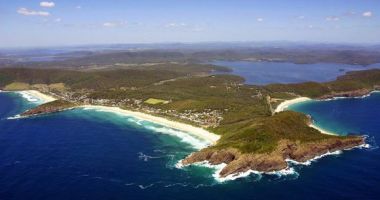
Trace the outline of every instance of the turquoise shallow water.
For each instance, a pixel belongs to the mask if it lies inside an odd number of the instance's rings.
[[[372,93],[371,97],[361,98],[350,98],[322,101],[309,101],[291,105],[288,109],[311,115],[315,124],[324,129],[342,135],[352,134],[356,133],[372,135],[374,136],[380,133],[380,111],[380,93]]]
[[[111,113],[80,109],[38,117],[11,120],[7,119],[39,103],[27,101],[18,94],[0,92],[0,199],[199,199],[204,198],[223,199],[377,199],[380,195],[378,188],[380,181],[380,155],[377,148],[352,150],[339,155],[326,157],[314,162],[309,166],[293,166],[297,173],[285,176],[275,175],[252,175],[248,177],[224,183],[217,182],[213,176],[214,170],[208,168],[194,166],[182,169],[175,168],[175,164],[185,156],[196,150],[196,141],[179,139],[177,133],[158,125]],[[330,129],[345,127],[347,133],[359,130],[372,138],[373,145],[379,138],[379,109],[380,95],[373,95],[368,98],[355,101],[345,100],[322,102],[300,105],[295,109],[311,114],[317,122]],[[329,118],[330,125],[321,123],[324,118]],[[338,109],[345,109],[342,114]]]

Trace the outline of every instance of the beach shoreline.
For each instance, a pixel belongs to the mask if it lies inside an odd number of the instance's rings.
[[[295,104],[308,101],[312,100],[311,98],[305,97],[299,97],[294,99],[288,100],[286,100],[280,103],[276,108],[274,112],[275,113],[281,112],[287,110],[285,109],[294,104]]]
[[[93,105],[84,105],[77,107],[79,108],[92,109],[100,111],[109,112],[115,113],[127,116],[129,116],[146,121],[152,122],[163,126],[177,130],[186,132],[190,135],[192,135],[202,139],[203,140],[207,141],[211,145],[215,144],[220,138],[220,136],[210,132],[202,128],[179,122],[174,121],[161,117],[159,117],[140,112],[133,111],[122,109],[118,107],[103,106]]]
[[[275,112],[276,113],[285,111],[289,106],[300,103],[308,101],[312,101],[312,99],[307,97],[299,97],[294,99],[288,100],[287,100],[279,104],[276,109]],[[315,124],[316,123],[311,122],[309,125],[309,127],[313,128],[319,131],[323,134],[332,135],[339,135],[339,134],[329,131],[326,130],[322,128]]]
[[[29,90],[25,91],[22,92],[26,92],[30,94],[28,95],[34,96],[43,101],[45,102],[43,103],[51,102],[57,100],[56,98],[49,95],[44,94],[36,90]]]
[[[277,106],[274,112],[275,113],[282,112],[286,110],[289,106],[300,103],[308,101],[329,101],[342,99],[353,98],[364,98],[368,97],[372,94],[376,93],[380,93],[380,90],[374,90],[365,95],[356,97],[337,97],[326,99],[322,99],[316,100],[306,97],[300,97],[284,101]],[[310,123],[309,127],[316,129],[322,133],[324,134],[331,135],[339,135],[339,134],[326,130],[313,123],[314,122]]]
[[[211,145],[215,144],[220,138],[220,136],[210,132],[202,128],[179,122],[174,121],[161,117],[159,117],[140,112],[127,110],[116,107],[105,106],[95,105],[82,105],[75,108],[95,109],[94,110],[109,112],[129,116],[146,121],[152,122],[169,128],[185,132],[191,136],[194,136],[205,141]],[[58,99],[42,93],[36,90],[26,90],[24,91],[14,91],[23,94],[23,97],[29,99],[28,95],[47,103]]]
[[[46,103],[51,102],[57,100],[56,98],[49,95],[47,95],[36,90],[24,90],[20,91],[2,91],[5,92],[14,92],[19,94],[23,96],[23,98],[27,99],[27,100],[32,102],[36,102],[41,101],[39,102]]]
[[[126,116],[130,116],[134,118],[155,123],[169,128],[185,132],[191,136],[196,136],[196,137],[208,142],[211,145],[215,144],[221,137],[202,128],[179,122],[174,121],[161,117],[159,117],[140,112],[122,109],[118,107],[105,106],[95,105],[82,105],[75,108],[92,109],[98,111],[114,113]],[[253,173],[259,175],[266,174],[282,176],[285,175],[297,174],[293,167],[289,167],[285,169],[269,172],[264,172],[249,170],[243,173],[239,173],[227,176],[228,177],[220,177],[219,174],[224,165],[223,164],[216,166],[210,164],[206,162],[207,163],[198,163],[197,165],[201,166],[215,169],[213,176],[218,182],[222,182],[234,180],[240,178],[246,177]],[[312,99],[305,97],[300,97],[295,99],[289,100],[283,102],[276,108],[276,112],[281,112],[287,110],[285,109],[294,104],[312,100]],[[46,102],[52,101],[57,99],[48,95],[47,95],[35,90],[29,90],[25,91],[17,91],[20,92],[24,92],[34,97],[45,101]],[[327,153],[309,160],[304,163],[299,163],[289,160],[286,162],[300,165],[309,165],[309,163],[316,160],[328,155],[336,154],[338,152],[329,152]],[[322,133],[332,135],[337,135],[337,134],[324,130],[314,124],[310,124],[309,126],[318,130]],[[181,165],[181,159],[176,165],[177,168],[181,168],[186,166]]]

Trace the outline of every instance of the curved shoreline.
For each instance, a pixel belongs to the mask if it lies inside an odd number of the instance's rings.
[[[101,111],[114,113],[132,117],[143,120],[155,123],[166,127],[185,132],[192,137],[200,138],[207,142],[211,145],[216,143],[219,140],[220,136],[209,132],[201,128],[196,127],[186,124],[169,120],[165,118],[151,115],[144,113],[122,109],[118,107],[101,106],[91,105],[85,105],[81,106],[78,106],[78,108],[91,109]],[[207,167],[215,169],[213,176],[218,182],[222,182],[236,179],[248,176],[252,173],[262,175],[260,174],[285,175],[296,174],[297,172],[291,167],[284,169],[276,171],[270,172],[264,172],[249,170],[242,173],[232,174],[226,177],[220,177],[219,173],[223,167],[223,165],[211,165],[208,163],[199,163],[196,165],[200,166]],[[283,102],[276,108],[276,112],[281,112],[285,110],[290,106],[294,104],[312,100],[312,99],[305,97],[300,97],[295,99],[289,100]],[[44,96],[49,96],[36,91],[32,91],[34,92],[27,91],[30,95],[39,97],[40,100]],[[326,131],[312,124],[310,126],[320,131],[325,134],[331,134],[336,135],[336,134]],[[331,154],[336,152],[330,152],[309,160],[308,159],[307,163],[311,163],[310,162]],[[291,162],[295,164],[305,165],[305,163],[297,163]],[[184,166],[176,166],[180,168]]]
[[[202,128],[197,127],[190,125],[174,121],[166,119],[167,118],[159,117],[140,112],[133,111],[122,109],[118,107],[101,106],[93,105],[83,105],[78,108],[92,109],[100,111],[109,112],[110,112],[127,116],[130,116],[139,119],[155,123],[170,128],[188,133],[190,135],[192,135],[202,139],[206,141],[211,145],[216,143],[220,138],[220,136],[210,132]]]
[[[306,97],[299,97],[294,99],[288,100],[287,100],[279,104],[275,110],[274,113],[282,112],[286,110],[289,106],[309,101],[313,101],[313,99]],[[309,127],[316,129],[322,133],[324,134],[331,135],[339,135],[339,134],[329,131],[326,130],[312,122],[312,123],[309,124]]]
[[[284,111],[290,106],[294,104],[300,103],[308,101],[310,101],[313,99],[306,97],[297,97],[297,98],[289,100],[286,100],[280,103],[276,108],[274,112],[275,113],[281,112]]]
[[[197,127],[183,123],[174,121],[161,117],[159,117],[140,112],[133,111],[122,109],[118,107],[103,106],[93,105],[83,105],[75,108],[95,109],[95,110],[114,113],[126,116],[134,117],[134,118],[155,123],[172,129],[184,132],[191,137],[199,139],[208,143],[208,145],[212,145],[216,143],[220,138],[220,136],[210,132],[202,128]],[[35,90],[27,90],[23,91],[9,91],[12,92],[17,92],[23,94],[22,97],[28,100],[33,102],[34,100],[27,96],[30,96],[40,100],[44,103],[47,103],[58,99],[51,96],[47,95]],[[195,144],[191,146],[197,147]]]
[[[6,91],[0,90],[0,92],[12,92],[20,94],[24,98],[31,102],[36,102],[41,101],[42,103],[46,103],[51,102],[57,100],[56,98],[42,93],[36,90],[32,90],[14,91]]]
[[[310,101],[330,101],[342,99],[357,98],[364,98],[368,97],[372,94],[376,93],[380,93],[380,90],[375,90],[373,91],[372,91],[367,94],[361,96],[355,97],[335,97],[327,99],[313,99],[306,97],[299,97],[281,102],[276,108],[274,112],[275,113],[282,112],[284,111],[289,107],[296,104],[305,102]],[[331,135],[340,135],[331,131],[326,130],[323,128],[312,122],[309,126],[319,131],[324,134]]]
[[[29,95],[34,96],[41,100],[45,103],[57,100],[57,99],[53,97],[42,93],[36,90],[29,90],[25,91],[22,91],[28,93]]]

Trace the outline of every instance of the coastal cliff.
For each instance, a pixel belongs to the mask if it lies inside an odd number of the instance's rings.
[[[212,165],[216,165],[224,163],[227,164],[221,171],[219,175],[223,177],[231,176],[251,170],[263,172],[270,172],[285,169],[289,166],[286,161],[288,159],[302,163],[321,155],[331,152],[348,149],[364,144],[364,138],[359,136],[352,136],[354,137],[340,138],[338,137],[317,142],[303,143],[298,141],[282,140],[279,141],[276,149],[269,153],[243,153],[237,149],[233,148],[225,149],[208,148],[192,154],[183,160],[181,161],[184,166],[205,161]]]
[[[375,90],[371,89],[359,89],[357,90],[348,91],[340,92],[333,92],[329,94],[323,95],[322,96],[317,99],[319,99],[323,100],[324,99],[329,99],[343,97],[350,98],[355,97],[359,97],[364,96],[369,94],[373,91]]]
[[[365,144],[365,138],[362,136],[339,136],[322,134],[320,131],[309,126],[312,120],[309,116],[291,111],[283,111],[263,120],[259,123],[239,133],[236,133],[232,136],[223,136],[216,145],[209,147],[198,152],[193,153],[180,162],[185,166],[206,161],[212,165],[227,164],[220,172],[219,176],[223,178],[228,176],[232,176],[252,170],[262,172],[270,172],[282,170],[287,168],[288,164],[287,160],[291,160],[302,163],[314,158],[325,154],[331,152],[353,148]]]

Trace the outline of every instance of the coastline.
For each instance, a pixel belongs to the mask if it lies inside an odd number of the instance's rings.
[[[93,105],[83,105],[75,108],[95,109],[94,110],[110,112],[127,116],[130,116],[138,119],[147,121],[155,123],[166,127],[185,132],[190,136],[194,136],[205,141],[210,145],[215,144],[220,138],[220,136],[210,132],[202,128],[179,122],[174,121],[161,117],[159,117],[140,112],[133,111],[122,109],[118,107],[103,106]],[[36,101],[41,100],[44,104],[58,99],[42,93],[36,90],[26,90],[24,91],[14,91],[22,94],[23,98],[25,98],[29,101]]]
[[[187,124],[166,119],[167,118],[159,117],[140,112],[133,111],[122,109],[118,107],[101,106],[93,105],[84,105],[77,108],[79,108],[92,109],[100,111],[110,112],[132,117],[143,120],[151,122],[162,125],[166,127],[186,132],[190,135],[193,135],[206,141],[212,145],[216,143],[220,138],[220,136],[210,132],[202,128],[197,127]]]
[[[295,104],[308,101],[312,100],[311,98],[305,97],[299,97],[294,99],[288,100],[286,100],[280,103],[276,108],[274,112],[275,113],[281,112],[286,110],[285,109],[294,104]]]
[[[220,136],[201,128],[179,122],[174,121],[161,117],[159,117],[140,112],[125,110],[118,107],[103,106],[93,105],[83,105],[75,108],[93,109],[98,111],[109,112],[118,114],[128,116],[162,125],[166,127],[185,132],[190,136],[194,136],[208,142],[210,146],[214,144],[219,140]],[[264,172],[249,170],[245,172],[228,175],[227,177],[223,177],[219,176],[219,173],[226,164],[212,165],[206,162],[200,163],[195,163],[195,165],[211,168],[215,169],[213,176],[218,182],[223,182],[233,180],[240,178],[246,177],[253,173],[259,175],[265,174],[281,176],[286,175],[298,174],[294,169],[294,168],[290,166],[285,169],[269,172]],[[290,106],[294,104],[312,100],[312,99],[305,97],[300,97],[295,99],[289,100],[283,102],[276,108],[276,112],[281,112],[285,110]],[[44,94],[38,91],[32,90],[34,91],[18,91],[21,92],[25,92],[30,95],[48,102],[56,99]],[[289,163],[300,165],[308,165],[312,162],[326,156],[331,155],[340,154],[337,152],[327,152],[327,153],[316,157],[311,159],[304,163],[297,163],[291,160],[285,160]],[[313,124],[309,126],[318,130],[324,134],[337,135],[337,134],[324,130],[320,128]],[[180,168],[185,167],[182,165],[180,165],[181,161],[180,159],[175,167]]]
[[[32,96],[34,96],[38,98],[43,101],[45,102],[43,103],[45,103],[57,100],[57,99],[53,97],[42,93],[36,90],[26,90],[28,91],[23,91],[25,92]]]
[[[287,100],[279,104],[276,109],[275,112],[276,113],[285,111],[286,109],[287,108],[292,105],[308,101],[312,101],[312,99],[307,97],[299,97],[294,99],[288,100]],[[318,126],[312,122],[309,125],[309,127],[313,128],[319,131],[323,134],[332,135],[339,135],[339,134],[329,131],[326,130]]]
[[[286,110],[289,106],[300,103],[308,101],[329,101],[342,99],[353,98],[364,98],[368,97],[372,94],[376,93],[380,93],[380,90],[375,90],[373,91],[372,91],[367,94],[361,96],[353,97],[337,97],[326,99],[319,99],[315,100],[307,97],[299,97],[294,99],[286,100],[279,104],[276,108],[274,112],[275,113],[281,112]],[[324,134],[331,135],[339,135],[339,134],[326,130],[312,122],[313,123],[310,123],[309,127],[316,129],[322,133]]]
[[[20,94],[29,101],[34,102],[40,101],[44,103],[52,102],[53,101],[57,100],[57,99],[53,97],[42,93],[36,90],[25,90],[21,91],[8,91],[11,92],[15,92]]]

